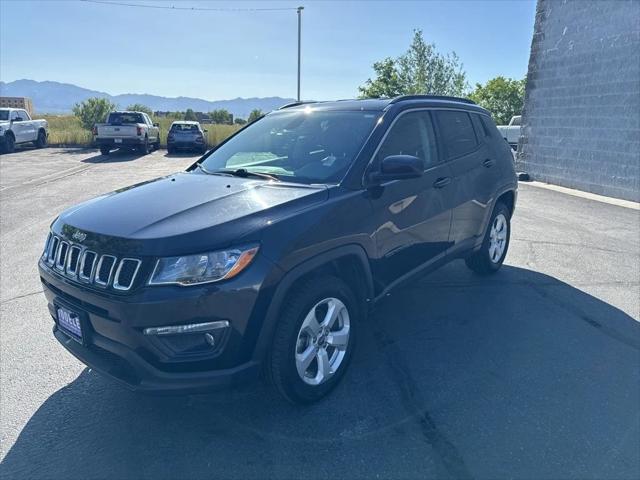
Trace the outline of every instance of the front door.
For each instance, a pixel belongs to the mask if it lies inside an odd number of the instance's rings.
[[[428,110],[415,110],[401,114],[392,126],[378,150],[372,166],[374,171],[383,158],[392,155],[412,155],[424,160],[425,170],[421,178],[391,181],[369,191],[376,228],[374,234],[378,257],[373,263],[375,277],[386,286],[408,273],[444,253],[449,245],[452,202],[450,192],[452,176],[448,165],[440,161],[431,116]]]

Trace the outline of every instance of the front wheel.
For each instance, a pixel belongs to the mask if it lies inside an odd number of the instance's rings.
[[[497,203],[495,207],[481,247],[479,250],[465,260],[467,266],[476,273],[483,275],[494,273],[501,267],[507,254],[510,238],[510,210],[502,203]]]
[[[5,135],[5,141],[3,146],[2,147],[2,153],[13,153],[15,149],[15,140],[12,134],[8,133],[6,134]]]
[[[339,383],[347,368],[355,346],[355,335],[358,318],[358,308],[352,291],[341,279],[331,276],[323,276],[309,279],[300,284],[288,295],[281,313],[267,361],[266,372],[269,379],[282,396],[293,403],[310,403],[318,400],[326,395]]]
[[[107,146],[101,146],[100,149],[101,154],[104,155],[109,155],[110,152],[110,148]]]

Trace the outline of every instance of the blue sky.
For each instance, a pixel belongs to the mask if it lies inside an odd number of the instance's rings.
[[[266,96],[296,97],[296,11],[184,11],[95,4],[77,1],[0,0],[0,79],[6,82],[22,78],[60,81],[110,93],[147,93],[166,96],[191,96],[213,100],[239,97]],[[215,8],[288,7],[304,6],[303,29],[302,98],[333,99],[355,97],[359,87],[372,73],[371,64],[387,56],[398,56],[408,48],[414,27],[422,29],[426,40],[435,43],[439,52],[455,51],[463,63],[470,83],[483,82],[497,75],[520,78],[526,74],[535,12],[535,1],[413,1],[326,2],[302,0],[294,2],[236,2],[119,0],[124,3]]]

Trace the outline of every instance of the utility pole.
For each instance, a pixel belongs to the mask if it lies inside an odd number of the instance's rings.
[[[297,7],[298,29],[298,51],[297,74],[297,102],[301,101],[301,20],[302,10],[305,8],[302,6]]]

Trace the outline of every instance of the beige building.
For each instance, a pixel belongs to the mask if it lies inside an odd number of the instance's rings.
[[[0,108],[16,108],[25,109],[31,116],[33,113],[33,106],[30,98],[26,97],[0,97]]]

